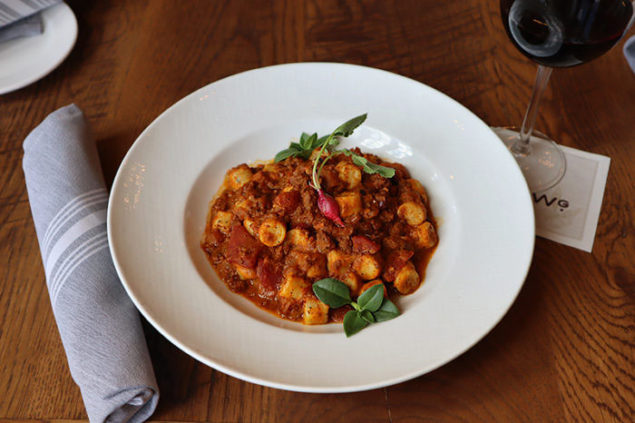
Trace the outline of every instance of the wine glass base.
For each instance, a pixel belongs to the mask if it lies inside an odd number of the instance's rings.
[[[553,187],[561,180],[565,173],[566,169],[566,159],[564,154],[555,142],[539,132],[535,131],[530,139],[528,154],[517,153],[512,149],[513,145],[519,140],[519,133],[511,128],[494,127],[493,130],[501,139],[513,155],[521,169],[531,192],[541,192]]]

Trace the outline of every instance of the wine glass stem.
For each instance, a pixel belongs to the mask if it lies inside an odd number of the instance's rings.
[[[528,155],[530,151],[529,141],[534,128],[538,112],[540,100],[547,86],[550,76],[552,72],[552,68],[539,65],[529,105],[526,111],[522,125],[520,130],[519,139],[512,147],[511,150],[513,154],[524,155]]]

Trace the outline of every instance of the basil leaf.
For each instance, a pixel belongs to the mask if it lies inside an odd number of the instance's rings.
[[[310,135],[303,133],[302,135],[304,138],[301,137],[300,142],[302,149],[306,151],[306,150],[311,151],[313,150],[313,144],[316,142],[317,138],[317,133]]]
[[[313,150],[305,150],[300,152],[299,152],[295,155],[298,157],[305,158],[303,159],[308,159],[311,155]]]
[[[351,153],[350,155],[352,159],[353,163],[363,168],[364,171],[366,171],[367,163],[368,165],[368,160],[361,156]]]
[[[378,173],[383,177],[388,178],[392,178],[395,174],[395,169],[390,167],[379,165],[369,161],[365,158],[352,152],[345,150],[341,150],[345,155],[350,156],[354,164],[360,166],[365,173],[372,174]]]
[[[330,135],[325,135],[316,140],[312,145],[312,149],[314,149],[322,146],[327,139],[328,139]],[[329,143],[332,144],[332,143],[333,142]]]
[[[380,165],[371,162],[367,162],[366,166],[363,170],[367,173],[376,173],[380,174],[383,178],[392,178],[395,174],[395,169],[393,168]]]
[[[357,302],[362,310],[367,310],[371,312],[374,312],[378,310],[382,304],[384,294],[383,291],[383,285],[375,285],[368,289],[358,297]]]
[[[351,302],[349,287],[342,282],[334,278],[326,278],[313,283],[312,288],[318,299],[332,308],[338,308]]]
[[[277,163],[286,159],[293,156],[297,156],[299,152],[295,149],[289,148],[288,149],[280,151],[281,152],[277,153],[274,159],[274,162]]]
[[[371,311],[367,310],[363,310],[360,314],[362,318],[362,319],[371,324],[374,323],[375,323],[376,320]]]
[[[340,139],[335,137],[333,137],[329,143],[328,147],[326,148],[330,150],[328,151],[332,151],[332,149],[336,147],[340,144]]]
[[[299,145],[304,149],[310,148],[311,145],[309,141],[310,135],[304,132],[301,135],[299,142]]]
[[[367,114],[363,114],[352,119],[346,122],[333,131],[332,136],[340,136],[347,137],[352,134],[354,130],[358,127],[366,120]]]
[[[351,310],[344,316],[343,325],[346,336],[349,337],[355,334],[368,325],[368,323],[362,318],[360,313],[356,311]]]
[[[376,320],[376,322],[380,322],[390,320],[398,316],[400,313],[398,309],[395,304],[391,302],[388,298],[384,298],[381,306],[378,310],[373,313]]]

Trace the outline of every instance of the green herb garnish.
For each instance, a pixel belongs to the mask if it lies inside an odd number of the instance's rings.
[[[395,169],[388,167],[379,165],[371,162],[362,156],[358,155],[347,149],[333,150],[339,144],[339,140],[335,137],[349,137],[366,119],[368,114],[363,114],[352,119],[339,126],[330,134],[318,138],[317,133],[309,134],[303,132],[300,137],[299,142],[291,142],[289,148],[281,151],[274,157],[274,162],[279,162],[291,157],[297,157],[308,159],[316,148],[321,148],[315,168],[317,168],[317,163],[321,157],[324,150],[328,150],[331,153],[323,159],[319,170],[314,171],[315,176],[313,181],[314,185],[321,169],[324,165],[333,155],[340,154],[344,154],[352,158],[353,163],[361,167],[363,171],[369,174],[379,174],[384,177],[391,178],[395,175]]]
[[[367,290],[358,297],[356,302],[351,300],[350,291],[347,285],[340,281],[334,278],[328,278],[317,281],[313,285],[313,291],[319,300],[333,308],[338,308],[348,304],[354,308],[344,316],[343,325],[346,336],[349,337],[358,332],[370,324],[389,320],[400,315],[399,311],[395,304],[385,297],[383,285],[377,285],[373,286]]]
[[[344,149],[342,150],[338,150],[334,152],[335,154],[340,153],[351,157],[353,163],[361,167],[363,171],[369,174],[374,174],[376,173],[386,178],[392,178],[395,173],[395,169],[390,167],[379,165],[369,161],[362,156],[356,154],[349,150]]]
[[[319,179],[320,172],[332,156],[339,154],[350,156],[354,164],[361,167],[363,171],[369,174],[378,174],[386,178],[392,178],[396,172],[393,168],[382,166],[371,162],[362,156],[346,149],[333,150],[339,143],[338,137],[347,137],[366,120],[367,115],[363,114],[348,121],[336,128],[331,134],[318,138],[317,133],[312,134],[302,133],[299,142],[292,142],[288,148],[275,155],[274,162],[279,162],[291,157],[297,157],[308,159],[316,148],[321,148],[313,162],[311,186],[318,192],[318,208],[322,214],[339,227],[343,227],[344,223],[339,214],[339,207],[336,201],[327,193],[322,190]],[[329,152],[323,157],[325,151]]]
[[[316,132],[310,135],[306,133],[302,133],[299,142],[291,142],[289,148],[281,151],[275,156],[274,161],[276,163],[284,160],[290,157],[298,157],[308,159],[314,149],[322,146],[328,137],[329,136],[324,136],[319,139]]]

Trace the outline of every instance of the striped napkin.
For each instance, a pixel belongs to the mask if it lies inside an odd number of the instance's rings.
[[[0,0],[0,43],[18,38],[34,36],[42,33],[44,29],[40,11],[53,5],[61,3],[61,0]]]
[[[635,35],[629,38],[624,44],[623,48],[623,52],[626,59],[633,72],[635,73]]]
[[[53,311],[66,353],[72,377],[80,388],[90,423],[143,422],[153,413],[158,401],[158,390],[138,312],[124,290],[117,276],[108,247],[106,227],[106,211],[108,199],[95,142],[90,135],[88,126],[80,109],[73,104],[58,110],[50,115],[28,135],[24,143],[23,166],[31,209],[39,242]]]
[[[0,0],[0,28],[18,21],[34,14],[44,9],[61,2],[61,0]]]

